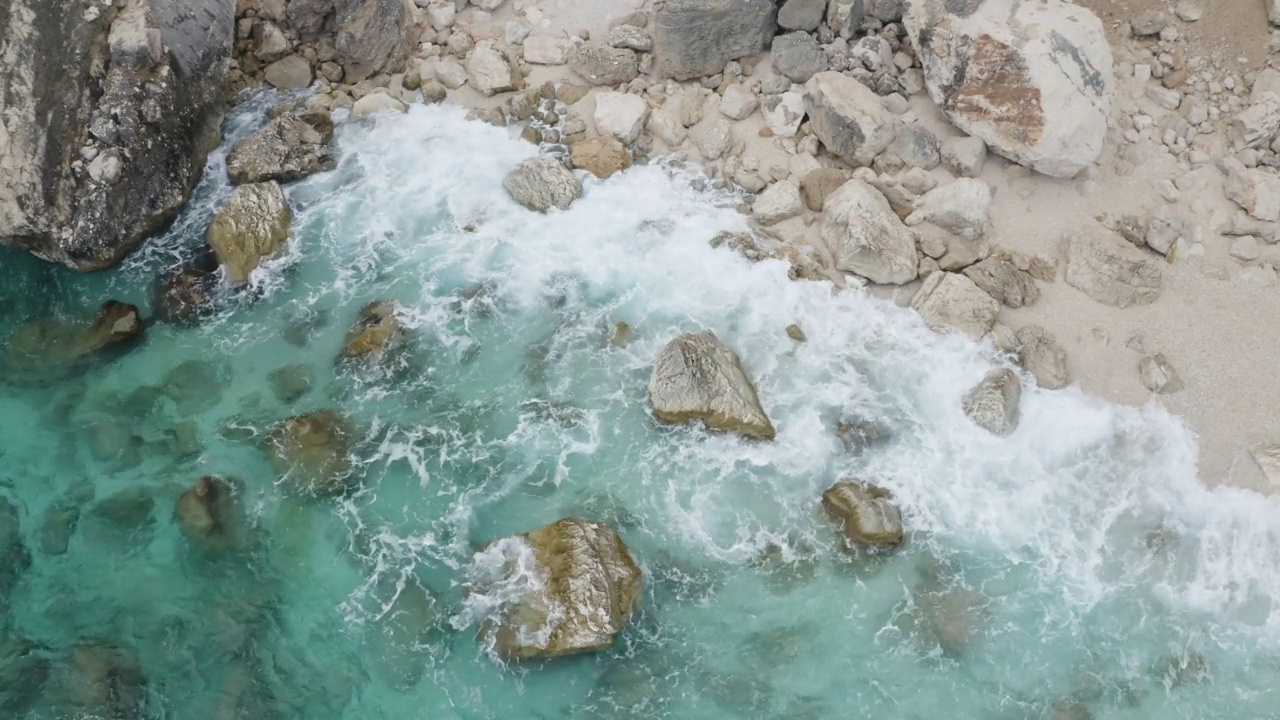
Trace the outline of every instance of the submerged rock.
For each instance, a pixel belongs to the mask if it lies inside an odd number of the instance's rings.
[[[77,485],[63,497],[54,502],[46,511],[37,535],[40,551],[48,555],[60,555],[66,553],[81,516],[81,508],[95,497],[92,483],[85,482]]]
[[[216,213],[208,229],[207,239],[225,270],[228,282],[233,286],[240,286],[248,282],[251,273],[265,260],[277,256],[288,239],[291,220],[291,213],[282,190],[275,181],[242,185],[236,188],[230,197]]]
[[[94,642],[77,645],[73,650],[67,678],[67,698],[71,706],[88,713],[91,717],[132,718],[141,716],[145,710],[147,682],[134,652],[106,642]]]
[[[180,415],[189,416],[208,410],[220,403],[223,392],[231,385],[232,379],[230,369],[225,363],[202,360],[189,360],[181,363],[167,373],[160,388],[165,395],[173,400]]]
[[[528,209],[539,212],[545,212],[552,208],[567,209],[571,203],[582,196],[582,185],[572,171],[554,158],[540,156],[523,161],[506,176],[502,184],[514,201]]]
[[[156,315],[160,320],[174,324],[188,324],[213,311],[219,281],[216,273],[217,265],[216,256],[209,252],[208,260],[200,259],[182,264],[168,270],[157,279],[155,298]]]
[[[1083,7],[1057,0],[1030,3],[1019,0],[985,0],[981,2],[953,2],[949,0],[914,0],[905,14],[904,25],[923,67],[929,94],[956,127],[986,142],[991,149],[1009,159],[1053,177],[1071,177],[1096,160],[1104,144],[1115,94],[1111,53],[1100,19]]]
[[[268,449],[273,468],[300,493],[313,496],[337,496],[350,488],[352,482],[350,452],[355,433],[347,419],[333,411],[321,410],[292,417],[276,425],[268,435]]]
[[[903,542],[904,532],[901,513],[898,507],[891,502],[891,493],[883,488],[863,482],[847,480],[834,484],[822,494],[822,505],[830,515],[841,523],[844,536],[849,545],[896,546]]]
[[[509,559],[508,572],[526,572],[537,578],[537,585],[528,588],[508,607],[501,621],[489,629],[496,651],[508,658],[552,657],[608,649],[625,627],[641,594],[642,576],[639,567],[617,533],[602,524],[575,518],[567,518],[522,535],[502,539],[498,547],[519,557],[525,552],[531,553],[532,566],[522,568],[514,557]]]
[[[17,378],[50,379],[84,368],[96,361],[109,358],[134,346],[143,337],[144,325],[135,306],[111,300],[100,306],[92,320],[86,323],[69,322],[52,318],[42,318],[29,321],[18,328],[8,340],[5,355],[6,363]]]
[[[408,333],[398,316],[401,307],[394,301],[373,301],[361,309],[356,321],[346,335],[338,360],[359,362],[367,366],[392,364],[407,347]]]
[[[23,542],[18,507],[7,499],[0,496],[0,612],[7,612],[10,595],[21,575],[31,565],[31,557]]]
[[[890,432],[881,425],[865,418],[856,416],[847,416],[837,421],[835,429],[837,437],[846,451],[855,454],[859,454],[870,448],[883,444],[890,439]]]
[[[1018,424],[1021,383],[1015,372],[1005,368],[990,371],[983,380],[966,394],[963,400],[963,412],[977,425],[998,436],[1011,434]]]
[[[748,437],[770,440],[775,437],[775,431],[759,401],[755,386],[742,368],[737,354],[710,331],[683,334],[670,342],[658,357],[651,375],[648,391],[655,417],[661,422],[674,423],[701,421],[710,429],[732,431]]]
[[[240,142],[232,149],[227,158],[227,171],[232,183],[256,183],[268,181],[293,182],[320,171],[332,169],[333,163],[329,154],[329,143],[334,131],[334,125],[327,112],[316,111],[297,115],[289,114],[277,117],[257,132]]]
[[[304,363],[297,363],[281,367],[271,372],[268,377],[273,393],[282,403],[291,404],[307,394],[311,389],[314,382],[311,367]]]
[[[96,530],[105,530],[112,539],[131,539],[139,535],[144,539],[149,539],[149,534],[155,524],[154,513],[155,501],[153,488],[134,486],[120,491],[100,501],[90,511],[90,517],[94,522]]]
[[[10,637],[0,642],[0,713],[9,718],[25,718],[28,711],[41,697],[50,674],[51,664],[43,648],[27,640]]]
[[[176,502],[174,515],[184,536],[195,546],[205,551],[221,552],[238,547],[243,543],[243,513],[237,496],[241,491],[239,483],[213,476],[206,476],[197,480],[195,484],[181,495]]]

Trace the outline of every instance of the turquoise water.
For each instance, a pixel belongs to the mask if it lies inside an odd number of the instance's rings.
[[[288,188],[296,219],[289,254],[260,271],[252,289],[194,328],[151,324],[144,343],[113,361],[47,384],[7,383],[0,398],[0,494],[12,507],[30,563],[17,561],[1,627],[27,654],[0,666],[4,717],[85,717],[69,657],[77,644],[105,641],[134,654],[146,684],[128,718],[236,718],[1280,718],[1280,502],[1197,484],[1195,438],[1162,410],[1113,407],[1075,391],[1025,390],[1021,427],[998,439],[967,422],[959,398],[999,359],[985,346],[928,332],[913,313],[860,294],[789,280],[781,262],[751,263],[708,243],[719,230],[745,228],[733,198],[694,191],[681,171],[646,165],[587,189],[568,212],[539,216],[515,207],[500,187],[505,172],[537,149],[451,109],[416,107],[406,116],[341,125],[336,142],[338,169]],[[574,514],[615,526],[646,572],[642,605],[613,652],[547,662],[501,663],[476,636],[495,599],[469,593],[469,583],[493,571],[476,552],[488,542]],[[779,434],[770,444],[654,424],[645,391],[653,358],[676,333],[708,327],[740,352]],[[149,316],[153,278],[198,246],[211,209],[227,194],[218,155],[196,199],[174,228],[110,274],[76,275],[5,250],[0,337],[31,316],[85,317],[107,297],[138,304]],[[338,410],[354,422],[358,490],[341,499],[300,499],[272,471],[261,437],[273,422],[316,408]],[[822,489],[848,475],[890,487],[904,510],[909,539],[897,553],[850,555],[817,505]],[[240,478],[251,527],[247,551],[218,559],[193,551],[172,520],[177,495],[206,473]],[[414,340],[403,366],[367,373],[334,363],[348,327],[369,300],[398,300]],[[841,418],[875,425],[885,438],[860,451],[845,447],[832,430]],[[296,401],[277,398],[270,373],[288,365],[314,382]],[[253,106],[228,123],[234,139],[262,120]],[[628,344],[609,345],[615,322],[635,328]],[[809,341],[797,345],[783,329],[799,321]]]

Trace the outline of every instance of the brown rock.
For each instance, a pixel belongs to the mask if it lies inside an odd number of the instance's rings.
[[[338,413],[325,409],[292,417],[276,425],[268,435],[268,448],[272,464],[276,471],[298,491],[310,496],[328,496],[339,495],[351,488],[350,446],[355,436],[350,423]]]
[[[894,546],[901,544],[904,534],[901,512],[891,501],[891,494],[885,489],[864,482],[847,480],[837,483],[826,490],[822,497],[822,505],[830,515],[841,523],[846,541],[851,545]]]
[[[631,167],[631,159],[624,145],[616,138],[597,137],[583,140],[573,144],[571,148],[570,159],[572,166],[577,169],[583,169],[602,179],[606,179],[616,173]]]
[[[219,552],[237,548],[243,541],[243,514],[237,496],[242,490],[238,482],[211,476],[205,476],[196,481],[194,485],[180,496],[175,507],[175,516],[184,535],[190,542],[203,550]]]
[[[844,172],[836,168],[823,167],[809,171],[801,181],[800,188],[806,207],[815,212],[822,212],[825,199],[843,185],[849,179]]]
[[[393,363],[407,346],[408,334],[398,316],[399,306],[395,301],[374,301],[364,306],[346,337],[339,359],[345,361],[358,361],[368,366]]]

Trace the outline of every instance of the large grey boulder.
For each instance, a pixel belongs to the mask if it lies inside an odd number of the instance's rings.
[[[639,567],[617,533],[603,524],[578,518],[564,518],[534,531],[497,540],[485,554],[498,553],[506,561],[496,565],[499,574],[480,582],[482,592],[491,584],[511,585],[516,573],[531,573],[542,580],[539,584],[520,583],[514,592],[505,592],[499,618],[487,624],[483,634],[501,656],[508,658],[554,657],[609,649],[625,627],[641,595],[643,578]]]
[[[768,48],[776,30],[777,3],[773,0],[661,0],[655,6],[653,17],[653,51],[658,69],[663,75],[682,80],[714,75],[722,71],[727,62],[736,58],[758,54]]]
[[[828,59],[811,33],[797,31],[776,37],[773,42],[771,52],[774,71],[797,83],[805,83],[817,73],[828,69]]]
[[[289,236],[291,213],[282,190],[275,181],[239,185],[231,196],[216,213],[208,228],[207,241],[216,254],[230,284],[236,286],[247,283],[252,272],[265,260],[276,256],[281,251]]]
[[[814,133],[829,151],[852,165],[868,165],[896,138],[899,121],[885,106],[877,94],[855,79],[834,71],[816,73],[807,83],[805,89],[805,104]]]
[[[936,271],[927,276],[912,300],[911,305],[921,316],[929,328],[937,332],[954,329],[978,340],[992,328],[998,315],[1000,306],[998,302],[963,275],[944,271]]]
[[[335,126],[326,112],[312,112],[301,115],[283,115],[273,120],[257,132],[237,144],[227,156],[227,171],[232,183],[254,183],[272,180],[285,183],[295,181],[319,171],[331,169],[333,164],[329,154],[329,143]]]
[[[567,209],[571,203],[582,195],[582,185],[574,173],[554,158],[540,156],[523,161],[504,178],[503,186],[516,202],[530,210],[544,212],[552,208]]]
[[[1085,233],[1068,236],[1064,239],[1066,260],[1065,278],[1067,283],[1083,292],[1097,302],[1122,308],[1153,303],[1159,296],[1162,283],[1162,274],[1160,268],[1127,243],[1113,236],[1101,236]]]
[[[851,272],[881,284],[904,284],[917,278],[918,260],[915,236],[901,221],[880,192],[857,178],[849,180],[824,199],[820,237],[834,257],[836,268],[844,272]]]
[[[907,224],[912,225],[928,222],[971,241],[984,237],[990,224],[989,218],[992,204],[991,188],[983,181],[970,178],[962,178],[928,191],[915,203],[915,209],[906,220]]]
[[[811,32],[817,29],[823,18],[826,11],[826,0],[786,0],[780,7],[777,18],[778,25],[783,29]]]
[[[9,0],[0,13],[0,244],[25,248],[43,258],[85,271],[111,266],[153,232],[165,225],[186,202],[201,174],[207,154],[218,144],[227,88],[227,67],[233,41],[234,3],[197,0],[124,0],[113,5],[89,0]]]
[[[413,3],[409,0],[289,0],[286,19],[303,43],[314,43],[323,38],[331,40],[344,73],[343,80],[349,83],[358,82],[379,73],[392,73],[403,70],[426,26],[417,22]]]
[[[1086,8],[1059,0],[1028,2],[1021,0],[914,0],[908,8],[903,21],[923,66],[929,94],[956,127],[986,142],[996,153],[1047,175],[1068,178],[1093,163],[1101,152],[1115,95],[1112,56],[1101,21]]]
[[[990,371],[980,383],[970,390],[963,399],[962,406],[964,412],[975,424],[998,436],[1011,434],[1018,424],[1021,383],[1016,373],[1006,368],[1002,368]]]
[[[864,482],[847,480],[834,484],[823,493],[822,504],[827,513],[840,522],[846,542],[851,546],[862,545],[889,547],[896,546],[902,543],[904,535],[903,521],[899,508],[891,502],[892,495],[885,489]]]
[[[732,431],[748,437],[770,440],[775,437],[775,430],[760,404],[755,386],[743,369],[736,353],[710,331],[680,335],[667,345],[656,360],[647,389],[656,419],[666,423],[683,423],[701,420],[709,429]]]

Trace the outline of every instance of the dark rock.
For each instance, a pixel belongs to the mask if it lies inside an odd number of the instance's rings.
[[[28,711],[39,699],[50,674],[51,663],[44,649],[27,640],[16,638],[8,638],[0,642],[0,713],[9,718],[25,718]]]
[[[94,492],[92,484],[86,482],[76,486],[65,496],[54,502],[46,512],[37,535],[40,550],[47,555],[60,555],[66,553],[71,538],[75,531],[80,519],[82,506],[93,500]]]
[[[170,220],[186,202],[201,175],[208,153],[217,146],[228,86],[227,68],[233,40],[234,6],[229,2],[209,3],[202,0],[137,0],[115,8],[90,0],[14,0],[0,15],[0,47],[6,47],[5,71],[0,75],[0,97],[4,97],[3,130],[5,148],[0,157],[0,244],[26,248],[41,257],[85,271],[109,267]],[[85,146],[98,152],[87,165],[79,156]]]
[[[805,83],[815,74],[827,70],[828,66],[827,58],[813,36],[805,32],[793,32],[775,37],[772,47],[773,66],[776,71],[794,82]]]
[[[729,60],[759,54],[768,48],[776,30],[777,4],[772,0],[668,0],[655,7],[653,22],[654,57],[661,74],[680,80],[684,80],[714,75],[721,72]]]
[[[309,392],[313,384],[313,374],[309,365],[302,363],[282,367],[270,373],[269,379],[273,392],[282,403],[290,404],[298,400]]]
[[[81,370],[97,361],[108,359],[129,349],[141,339],[144,327],[135,306],[108,299],[98,310],[93,319],[86,323],[67,322],[57,319],[43,318],[30,321],[23,325],[10,337],[5,357],[11,371],[20,378],[45,379],[60,377],[77,370]]]
[[[20,521],[19,508],[6,498],[0,497],[0,618],[7,614],[9,598],[21,575],[31,565],[31,557],[23,542]]]
[[[327,326],[329,321],[329,312],[323,309],[305,308],[290,317],[282,332],[283,339],[290,344],[299,347],[305,347],[316,334]]]
[[[224,363],[201,360],[190,360],[182,363],[171,370],[165,377],[162,384],[162,392],[175,401],[180,415],[187,416],[202,412],[211,408],[219,402],[223,392],[231,385],[231,371]]]
[[[366,366],[391,365],[398,361],[408,344],[408,334],[397,314],[400,308],[395,301],[374,301],[364,306],[346,337],[338,360],[358,362]]]
[[[202,258],[171,268],[157,279],[155,306],[157,317],[162,321],[174,324],[188,324],[213,311],[218,282],[216,257],[210,252]]]
[[[196,547],[207,552],[223,552],[240,547],[244,541],[244,514],[238,497],[243,491],[240,482],[207,475],[201,478],[177,499],[174,515],[184,536]]]
[[[787,0],[782,5],[778,13],[777,22],[781,29],[811,32],[817,29],[822,20],[826,10],[826,0]]]

